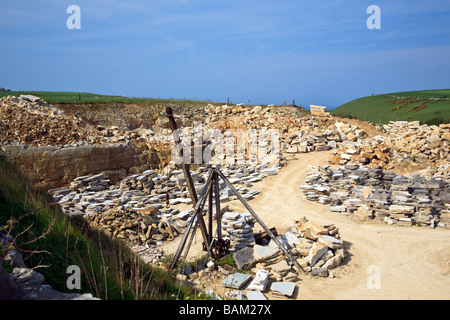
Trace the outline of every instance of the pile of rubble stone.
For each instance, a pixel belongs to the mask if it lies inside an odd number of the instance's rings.
[[[154,148],[156,144],[167,144],[171,136],[171,132],[165,132],[157,136],[153,130],[146,128],[139,128],[135,130],[129,130],[115,126],[107,127],[100,125],[94,125],[90,124],[78,117],[66,115],[63,111],[46,102],[38,97],[27,95],[21,95],[20,97],[10,96],[6,96],[0,99],[0,145],[23,144],[21,145],[38,146],[81,147],[89,145],[110,144],[120,143],[139,142],[147,144],[150,149]]]
[[[341,144],[340,148],[333,150],[333,154],[329,159],[330,164],[360,163],[372,168],[392,169],[394,165],[393,161],[400,162],[407,160],[412,162],[433,163],[437,165],[448,163],[450,159],[449,147],[450,141],[450,126],[447,124],[436,125],[429,126],[425,124],[421,125],[419,121],[396,121],[379,127],[388,133],[388,136],[380,135],[364,139],[359,139]]]
[[[64,115],[62,111],[45,102],[37,97],[24,95],[19,97],[7,96],[0,99],[0,142],[4,144],[7,143],[19,143],[37,146],[42,145],[65,145],[83,140],[92,143],[100,143],[102,137],[98,130],[89,126],[79,118]]]
[[[237,266],[237,272],[221,266],[217,266],[210,260],[205,267],[202,260],[195,269],[188,265],[184,269],[183,273],[176,277],[198,287],[212,284],[220,280],[223,286],[231,290],[224,295],[230,299],[267,300],[266,294],[270,292],[275,296],[286,298],[292,298],[297,288],[297,282],[306,274],[319,277],[335,277],[334,270],[343,263],[346,256],[344,243],[339,234],[339,230],[334,224],[320,225],[303,217],[292,226],[286,229],[284,234],[278,235],[275,229],[276,238],[300,265],[302,270],[295,269],[291,260],[286,257],[272,239],[263,238],[254,243],[234,252],[233,257]],[[211,297],[215,299],[222,299],[212,291]],[[234,215],[240,217],[240,213]]]
[[[224,115],[222,116],[230,115],[239,114],[244,112],[248,110],[242,106],[244,105],[240,104],[239,104],[235,106],[231,106],[227,105],[217,106],[210,104],[209,104],[205,107],[205,111],[209,114],[215,114]]]
[[[391,122],[387,125],[383,125],[383,129],[387,132],[392,140],[393,145],[394,155],[397,153],[403,156],[419,162],[434,162],[443,164],[448,163],[450,156],[449,150],[450,138],[450,124],[430,125],[422,124],[418,121],[406,122],[408,121]]]
[[[391,161],[392,155],[391,143],[387,142],[385,137],[381,136],[375,136],[375,137],[362,140],[355,142],[351,142],[343,143],[340,148],[333,151],[328,160],[329,164],[336,164],[343,165],[349,163],[358,163],[366,166],[369,168],[383,168],[390,169],[394,166]]]
[[[394,161],[407,160],[443,164],[449,160],[448,145],[450,137],[450,125],[444,124],[437,126],[420,125],[418,121],[411,122],[399,121],[380,126],[380,130],[385,131],[388,135],[381,134],[370,138],[364,129],[334,117],[305,116],[299,108],[280,108],[272,106],[244,106],[240,104],[235,106],[227,105],[217,106],[210,104],[202,110],[201,117],[196,118],[203,123],[203,130],[214,128],[221,130],[234,129],[278,130],[280,146],[280,161],[294,159],[298,153],[333,150],[328,163],[343,165],[350,162],[363,164],[373,168],[393,169]],[[3,144],[19,143],[38,146],[42,145],[75,146],[87,144],[141,142],[152,149],[154,143],[164,143],[166,149],[171,147],[167,144],[172,143],[172,135],[167,126],[166,115],[159,115],[164,121],[156,121],[151,128],[139,128],[135,130],[123,130],[117,127],[92,126],[73,116],[67,116],[60,110],[35,96],[24,96],[18,97],[8,96],[0,99],[0,139]],[[187,130],[191,129],[188,124],[182,127]],[[189,121],[196,120],[191,117]]]
[[[322,225],[317,224],[304,217],[296,222],[294,226],[287,228],[285,233],[276,237],[298,262],[304,271],[315,276],[321,276],[325,277],[329,276],[329,270],[333,269],[339,266],[345,257],[345,252],[343,246],[343,241],[340,239],[339,230],[334,224]],[[295,270],[274,241],[272,239],[267,245],[255,245],[253,249],[256,264],[256,268],[262,268],[270,271],[272,276],[278,281],[297,281],[299,276],[298,270]]]
[[[303,118],[298,121],[299,129],[290,135],[284,140],[285,144],[285,153],[304,153],[318,151],[324,151],[334,149],[338,147],[342,144],[351,143],[363,139],[366,135],[365,130],[361,129],[357,126],[340,122],[336,122],[333,124],[324,127],[320,124],[320,120],[313,118]]]
[[[237,128],[243,130],[255,129],[260,130],[276,130],[279,136],[280,152],[281,158],[289,160],[294,159],[296,154],[335,149],[344,144],[359,142],[365,139],[367,135],[364,130],[355,125],[347,124],[341,122],[329,123],[326,118],[316,117],[294,117],[289,115],[266,112],[267,108],[262,108],[258,106],[253,109],[245,111],[243,115],[239,118],[239,123],[228,124],[222,127],[215,122],[211,122],[206,118],[207,127],[217,127],[222,130],[233,129]]]
[[[440,175],[440,179],[428,179],[415,173],[409,177],[397,174],[395,172],[369,168],[355,164],[347,164],[334,170],[330,166],[312,167],[304,184],[300,186],[308,200],[330,205],[330,211],[351,214],[362,219],[377,219],[388,223],[409,226],[414,225],[428,225],[432,227],[436,226],[450,228],[450,191],[448,167],[444,175]]]
[[[257,106],[250,108],[239,105],[234,107],[226,105],[220,106],[208,105],[205,109],[209,116],[221,115],[223,117],[234,115],[238,115],[242,118],[241,129],[274,129],[278,130],[280,137],[281,150],[284,157],[291,158],[294,154],[318,151],[324,151],[337,148],[344,141],[357,142],[367,136],[366,132],[355,125],[347,124],[337,121],[333,124],[327,123],[328,117],[317,117],[311,116],[297,117],[293,117],[287,114],[280,113],[275,109],[271,112],[272,106]],[[207,117],[205,122],[214,125]]]

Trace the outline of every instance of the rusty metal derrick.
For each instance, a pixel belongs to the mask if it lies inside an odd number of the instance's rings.
[[[215,259],[219,259],[227,255],[230,247],[230,240],[222,238],[221,229],[220,197],[219,192],[219,181],[221,178],[263,228],[268,236],[274,241],[281,250],[299,270],[303,270],[296,259],[288,252],[272,232],[256,214],[246,201],[235,188],[221,171],[217,167],[208,169],[209,175],[204,187],[199,197],[197,196],[190,172],[190,165],[183,163],[178,165],[182,168],[194,208],[194,216],[189,223],[169,268],[169,273],[172,273],[184,249],[186,248],[185,257],[186,257],[194,235],[199,225],[203,238],[203,250],[208,252],[207,255]],[[180,143],[180,137],[177,130],[179,128],[173,116],[172,108],[168,107],[166,111],[173,133],[176,145]],[[214,236],[213,225],[213,199],[215,199],[214,204],[216,208],[216,237]],[[208,207],[208,224],[205,223],[203,216],[203,210],[207,200],[209,200]],[[170,205],[169,196],[167,192],[166,197],[166,205]],[[186,244],[190,234],[190,238],[187,247]],[[180,152],[181,157],[183,156],[181,147]]]

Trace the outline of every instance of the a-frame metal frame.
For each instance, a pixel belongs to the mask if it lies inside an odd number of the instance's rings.
[[[222,172],[217,168],[209,168],[209,176],[201,193],[199,199],[197,197],[192,178],[190,174],[190,165],[182,163],[182,167],[188,188],[194,207],[194,215],[190,220],[184,233],[180,243],[169,268],[169,273],[172,273],[177,263],[181,256],[182,251],[186,248],[185,256],[186,257],[196,231],[196,227],[200,225],[204,242],[204,246],[210,255],[213,242],[213,193],[215,198],[217,229],[218,240],[222,240],[221,233],[221,220],[220,205],[219,180],[221,179],[225,182],[227,186],[256,220],[284,254],[296,266],[298,270],[303,270],[298,262],[275,236],[259,217],[242,196]],[[180,138],[177,129],[179,129],[172,113],[172,108],[168,107],[166,110],[174,135],[175,143],[180,143]],[[203,218],[203,211],[207,199],[209,199],[208,208],[208,228]],[[190,234],[191,236],[187,247],[185,246]],[[182,148],[180,151],[182,157]]]

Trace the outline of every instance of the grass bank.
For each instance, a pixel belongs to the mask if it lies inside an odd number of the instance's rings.
[[[27,267],[34,268],[45,276],[46,284],[50,284],[56,290],[64,292],[92,293],[93,296],[103,299],[117,300],[140,299],[157,300],[184,299],[193,293],[189,289],[176,285],[174,279],[168,275],[164,269],[147,265],[125,245],[122,241],[110,239],[106,235],[91,228],[83,217],[71,218],[62,213],[58,206],[52,204],[52,198],[47,194],[33,189],[16,169],[13,165],[0,158],[0,222],[16,239],[16,244],[23,257]],[[81,271],[81,290],[68,290],[66,284],[68,277],[67,268],[72,265],[77,265]]]
[[[77,92],[30,91],[0,91],[0,98],[8,95],[17,97],[21,95],[33,95],[39,97],[49,103],[126,103],[135,103],[158,104],[171,104],[182,105],[198,103],[209,103],[209,101],[205,101],[184,99],[171,99],[147,98],[127,97],[111,95],[104,95],[91,93]]]
[[[341,106],[330,111],[331,115],[357,118],[361,120],[385,124],[391,121],[403,120],[404,121],[419,121],[431,125],[437,125],[441,123],[450,123],[450,89],[443,89],[441,90],[429,90],[402,92],[374,95],[357,99],[349,102]]]

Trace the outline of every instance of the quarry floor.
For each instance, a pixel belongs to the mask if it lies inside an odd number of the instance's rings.
[[[441,228],[396,226],[373,220],[363,222],[357,221],[349,216],[329,211],[328,206],[308,201],[299,187],[305,179],[312,166],[326,166],[328,152],[300,153],[298,159],[290,161],[280,170],[278,175],[268,177],[254,184],[254,188],[262,192],[248,203],[269,228],[276,227],[278,233],[283,233],[285,228],[295,225],[294,221],[304,217],[319,224],[336,224],[348,256],[340,266],[333,270],[334,277],[326,278],[314,277],[310,275],[300,275],[301,280],[297,282],[298,291],[293,298],[299,300],[320,299],[335,300],[377,300],[381,299],[394,300],[403,300],[408,299],[423,300],[450,299],[450,230]],[[204,253],[201,249],[201,235],[198,230],[195,240],[189,251],[189,257],[201,257]],[[239,201],[235,200],[227,203],[233,211],[240,212],[246,211]],[[173,241],[167,243],[163,248],[168,253],[175,252],[179,242]],[[219,283],[214,290],[221,295],[225,289]],[[257,223],[254,228],[255,232],[262,230]],[[270,294],[265,295],[270,299],[274,298]]]

